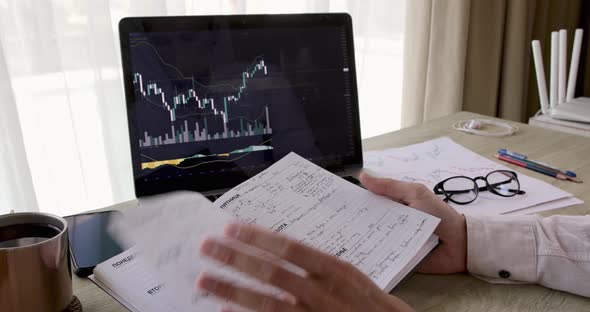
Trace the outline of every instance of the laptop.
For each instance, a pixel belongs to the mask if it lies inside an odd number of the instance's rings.
[[[343,177],[354,177],[362,167],[362,154],[352,24],[349,14],[289,14],[285,15],[258,15],[147,17],[124,18],[119,25],[122,62],[135,190],[137,198],[177,190],[191,190],[200,192],[212,199],[263,170],[290,152],[294,152]]]

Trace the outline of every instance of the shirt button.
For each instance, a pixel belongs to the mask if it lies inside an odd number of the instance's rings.
[[[505,270],[502,270],[498,272],[498,275],[502,278],[507,279],[511,276],[510,272],[509,272]]]

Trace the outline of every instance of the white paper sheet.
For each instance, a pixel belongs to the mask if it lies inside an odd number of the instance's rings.
[[[484,176],[494,170],[511,170],[510,168],[503,166],[477,154],[458,144],[446,137],[442,137],[433,140],[400,148],[394,148],[381,151],[370,151],[363,154],[365,168],[379,176],[392,178],[404,181],[422,183],[431,189],[440,181],[452,176],[461,175],[471,177]],[[501,197],[489,192],[480,192],[476,201],[466,205],[459,205],[450,203],[455,209],[464,214],[502,214],[535,206],[539,209],[538,205],[572,197],[573,195],[549,184],[518,172],[518,176],[522,190],[526,191],[526,195],[517,195],[513,197]],[[555,205],[548,205],[540,209],[556,209]]]
[[[583,203],[583,201],[577,198],[572,196],[573,197],[568,197],[549,202],[536,205],[518,210],[505,213],[507,215],[527,215],[549,210],[561,208]]]

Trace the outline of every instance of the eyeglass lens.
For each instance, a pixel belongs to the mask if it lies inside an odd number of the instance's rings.
[[[507,171],[495,171],[490,173],[486,176],[486,180],[489,187],[491,191],[501,196],[508,197],[516,195],[519,191],[520,187],[518,180],[513,172]]]
[[[478,188],[475,182],[471,179],[464,177],[456,177],[446,180],[442,186],[443,189],[447,198],[457,203],[468,203],[473,201],[477,196],[478,192]]]

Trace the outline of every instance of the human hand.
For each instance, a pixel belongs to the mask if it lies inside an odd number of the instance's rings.
[[[467,237],[465,217],[456,211],[422,184],[412,183],[383,178],[378,178],[364,173],[359,177],[362,184],[370,191],[379,195],[385,196],[395,201],[440,218],[441,222],[438,226],[435,232],[439,237],[440,243],[420,265],[417,269],[417,272],[439,274],[447,274],[466,271],[467,245]]]
[[[272,285],[286,292],[282,300],[237,286],[203,274],[197,279],[197,287],[215,296],[255,311],[342,311],[358,312],[377,311],[412,311],[414,310],[401,300],[382,291],[364,274],[352,265],[332,256],[278,234],[254,226],[235,223],[226,227],[225,234],[229,241],[212,239],[205,240],[201,246],[201,254],[230,266],[264,283]],[[233,247],[231,241],[237,241],[270,253],[274,259],[260,257],[245,253]],[[287,261],[306,271],[304,276],[294,273],[280,265],[280,261]]]

